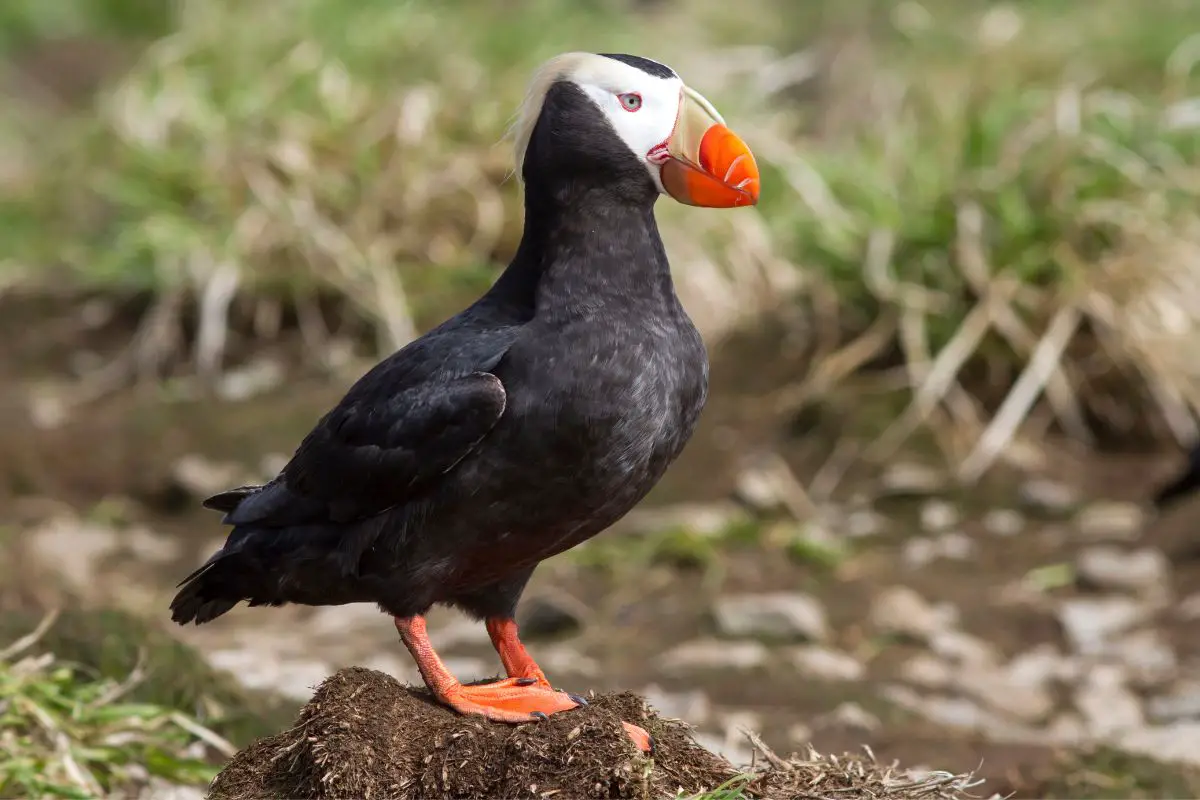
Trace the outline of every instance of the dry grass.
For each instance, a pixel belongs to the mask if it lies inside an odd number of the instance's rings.
[[[488,283],[519,235],[519,202],[501,135],[532,66],[555,51],[586,48],[645,52],[673,63],[747,133],[765,169],[761,211],[722,215],[664,206],[661,218],[686,302],[711,339],[747,317],[800,304],[810,313],[817,357],[780,402],[800,406],[867,374],[873,387],[904,392],[908,405],[865,457],[884,459],[919,429],[932,427],[968,482],[984,472],[1018,433],[1037,436],[1053,425],[1086,442],[1099,432],[1182,439],[1194,436],[1198,259],[1197,62],[1200,12],[1184,0],[1160,0],[1151,14],[1124,3],[859,2],[825,7],[756,0],[757,13],[737,13],[711,0],[664,2],[647,10],[540,0],[492,10],[466,2],[303,0],[284,5],[186,2],[172,32],[151,44],[131,70],[109,81],[93,113],[48,127],[36,102],[1,129],[23,167],[2,171],[8,193],[0,285],[147,288],[157,299],[118,374],[153,373],[183,352],[203,373],[221,370],[231,328],[270,338],[290,305],[314,346],[329,338],[329,317],[314,298],[331,294],[343,316],[368,321],[381,350],[393,348]],[[866,367],[882,358],[900,366],[882,372]],[[185,335],[183,319],[195,313],[195,332]]]

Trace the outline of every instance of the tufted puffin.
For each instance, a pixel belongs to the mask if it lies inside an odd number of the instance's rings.
[[[528,722],[580,706],[583,698],[554,689],[521,642],[514,619],[515,605],[538,563],[594,536],[628,512],[655,485],[691,437],[707,395],[708,359],[702,339],[678,300],[653,211],[660,193],[688,205],[715,208],[753,206],[759,197],[759,172],[751,152],[708,102],[662,63],[626,54],[570,53],[553,58],[536,70],[512,130],[525,210],[523,237],[511,262],[481,299],[367,371],[305,437],[280,474],[264,485],[234,488],[203,501],[233,527],[221,549],[182,582],[171,604],[173,622],[209,623],[245,600],[249,606],[375,604],[390,616],[433,696],[456,711],[506,723]],[[447,669],[430,642],[423,615],[435,604],[451,605],[484,622],[508,678],[480,685],[464,685]],[[628,734],[643,751],[651,746],[645,731],[627,724]]]

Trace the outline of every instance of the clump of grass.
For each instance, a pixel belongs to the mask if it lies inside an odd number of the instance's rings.
[[[916,429],[931,421],[959,435],[941,437],[967,481],[984,472],[1022,424],[1033,418],[1035,434],[1051,423],[1088,442],[1096,430],[1183,437],[1192,433],[1188,407],[1196,403],[1194,349],[1200,309],[1195,300],[1200,264],[1194,244],[1200,221],[1193,200],[1197,185],[1197,44],[1191,34],[1200,16],[1191,4],[1165,3],[1151,16],[1114,4],[1091,6],[927,2],[893,5],[889,23],[858,26],[846,40],[825,43],[829,66],[818,104],[793,109],[793,129],[807,131],[801,143],[770,137],[758,147],[776,167],[771,177],[789,187],[772,207],[771,226],[798,262],[822,273],[832,289],[832,329],[862,334],[849,345],[834,339],[800,392],[802,399],[878,360],[902,365],[885,380],[911,394],[907,410],[865,455],[885,459]]]
[[[533,63],[548,54],[546,45],[531,45],[523,30],[555,31],[558,40],[576,40],[591,25],[611,34],[618,28],[602,9],[579,9],[561,16],[556,2],[523,3],[517,13],[459,3],[349,3],[342,0],[307,0],[284,7],[219,0],[211,4],[180,4],[172,30],[143,51],[136,64],[100,94],[93,115],[82,114],[38,147],[39,170],[10,203],[9,267],[49,282],[64,273],[73,284],[154,291],[169,322],[176,322],[184,298],[198,305],[197,344],[201,366],[219,363],[232,304],[238,296],[308,298],[317,290],[335,294],[351,312],[375,322],[387,347],[397,346],[414,336],[416,308],[445,305],[445,294],[477,289],[489,279],[497,254],[512,246],[514,184],[502,185],[511,165],[500,139]]]
[[[132,701],[128,696],[138,679],[120,681],[95,675],[50,653],[37,653],[39,639],[55,620],[50,616],[33,632],[0,650],[0,796],[87,798],[105,796],[158,779],[176,785],[205,785],[215,774],[215,756],[231,757],[236,748],[194,719],[170,707]]]
[[[765,174],[761,213],[711,214],[664,206],[660,217],[689,309],[702,319],[728,321],[802,299],[815,316],[812,369],[789,394],[800,405],[864,375],[903,396],[905,410],[862,457],[882,460],[928,425],[968,482],[983,473],[1020,429],[1036,437],[1054,425],[1084,442],[1106,432],[1182,440],[1194,436],[1196,320],[1200,318],[1200,216],[1192,201],[1199,183],[1197,6],[1184,0],[1163,0],[1152,13],[1116,0],[1085,4],[854,0],[834,6],[756,0],[753,13],[714,1],[633,8],[539,0],[501,9],[463,2],[304,0],[283,7],[218,0],[181,4],[131,70],[108,82],[93,112],[62,120],[12,113],[0,136],[19,142],[24,164],[0,207],[0,273],[19,285],[90,286],[147,291],[155,299],[137,343],[136,368],[152,369],[185,352],[202,371],[219,370],[232,328],[270,337],[291,305],[309,342],[323,341],[331,315],[314,298],[328,294],[343,316],[368,322],[383,350],[396,346],[485,286],[516,244],[519,215],[503,131],[533,64],[564,48],[637,51],[669,61],[727,111],[750,140]],[[91,11],[96,30],[122,16]],[[23,0],[12,13],[31,15],[40,7]]]
[[[37,642],[41,650],[54,654],[59,663],[74,664],[77,671],[99,681],[126,682],[131,674],[138,678],[129,684],[125,698],[131,702],[173,709],[202,721],[205,726],[237,745],[243,745],[292,721],[297,706],[276,698],[246,691],[230,676],[212,670],[192,648],[130,613],[112,609],[84,609],[70,606],[57,615],[54,625],[46,629]],[[0,641],[17,637],[37,624],[37,616],[17,609],[0,615]]]

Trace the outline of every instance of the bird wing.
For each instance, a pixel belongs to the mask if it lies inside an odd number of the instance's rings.
[[[506,406],[506,394],[501,380],[489,372],[474,372],[462,376],[421,382],[394,392],[351,393],[310,432],[279,476],[263,487],[241,487],[208,499],[204,505],[228,512],[224,521],[237,526],[279,527],[317,522],[346,523],[371,517],[413,498],[466,457],[498,422]]]

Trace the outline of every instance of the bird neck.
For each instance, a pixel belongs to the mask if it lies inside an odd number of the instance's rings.
[[[526,186],[524,234],[515,257],[495,285],[492,291],[512,301],[532,303],[538,314],[585,313],[616,301],[639,308],[648,303],[677,303],[668,261],[652,209],[657,195],[636,202],[596,186],[570,193]]]

